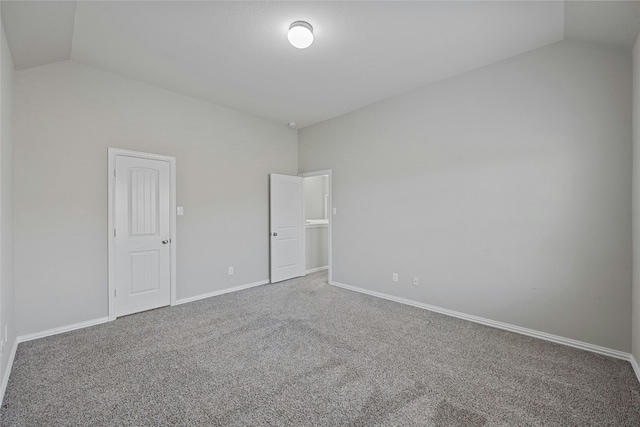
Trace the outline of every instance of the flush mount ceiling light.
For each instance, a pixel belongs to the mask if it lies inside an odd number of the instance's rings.
[[[299,49],[304,49],[308,47],[312,44],[314,39],[313,34],[313,29],[311,25],[307,22],[303,21],[296,21],[291,24],[288,33],[288,39],[291,44],[295,47]]]

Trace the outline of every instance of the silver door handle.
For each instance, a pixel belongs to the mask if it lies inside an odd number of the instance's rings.
[[[162,244],[168,244],[169,242],[169,240],[166,240],[166,239],[162,241]]]
[[[277,232],[275,232],[274,231],[273,236],[277,236]]]

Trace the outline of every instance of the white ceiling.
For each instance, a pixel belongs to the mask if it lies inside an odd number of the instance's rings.
[[[294,121],[301,127],[333,117],[379,100],[567,38],[606,44],[613,47],[628,49],[638,33],[638,2],[603,2],[566,4],[561,1],[519,1],[329,2],[325,1],[301,2],[106,1],[56,2],[2,1],[2,17],[16,68],[21,69],[69,59],[162,87],[166,89],[283,123]],[[308,50],[298,50],[288,44],[286,34],[289,24],[297,20],[306,20],[314,26],[315,42]]]

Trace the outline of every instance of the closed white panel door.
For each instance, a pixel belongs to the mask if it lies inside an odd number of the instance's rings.
[[[271,283],[276,282],[304,275],[304,244],[303,235],[304,231],[303,220],[303,181],[302,177],[270,174],[270,237],[271,259]]]
[[[170,162],[124,156],[116,156],[115,199],[115,275],[116,279],[115,310],[116,317],[168,305],[170,305]]]

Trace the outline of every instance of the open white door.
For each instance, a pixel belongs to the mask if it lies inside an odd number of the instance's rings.
[[[271,272],[270,279],[271,283],[277,282],[304,275],[304,249],[303,178],[294,176],[270,174],[270,248]]]
[[[169,305],[171,301],[171,287],[170,178],[170,165],[168,161],[164,161],[117,155],[115,159],[115,222],[114,238],[115,260],[115,317]]]

